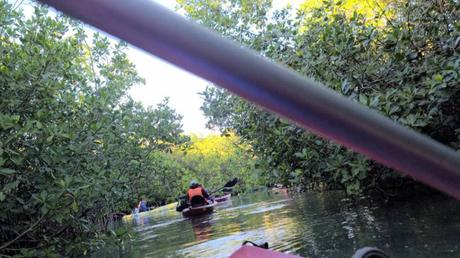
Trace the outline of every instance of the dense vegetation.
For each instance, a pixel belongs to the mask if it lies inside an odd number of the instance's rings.
[[[191,135],[191,141],[185,146],[173,153],[175,154],[176,160],[185,168],[182,174],[183,190],[187,187],[192,179],[198,179],[202,181],[206,187],[211,190],[222,187],[225,182],[232,178],[238,178],[239,182],[233,189],[234,193],[246,191],[265,184],[262,177],[254,172],[254,168],[256,159],[252,156],[249,145],[241,144],[238,137],[233,134],[226,134],[222,135],[210,135],[204,138],[201,138],[195,135]]]
[[[27,256],[79,256],[89,252],[113,239],[119,239],[127,233],[121,228],[111,231],[111,222],[118,213],[130,211],[142,196],[151,204],[156,205],[164,203],[183,193],[190,179],[197,179],[213,187],[221,186],[229,179],[235,176],[243,178],[242,188],[252,186],[256,181],[250,179],[248,173],[253,165],[252,157],[246,158],[245,145],[238,145],[235,136],[213,136],[208,139],[185,136],[182,131],[181,118],[169,105],[167,99],[154,108],[145,108],[131,99],[126,91],[132,86],[143,82],[125,53],[126,45],[122,43],[114,44],[106,38],[97,34],[89,36],[80,24],[66,17],[48,12],[43,8],[35,8],[33,13],[27,17],[23,15],[21,9],[4,1],[0,1],[0,208],[0,256],[20,254]],[[209,147],[215,148],[209,153]]]
[[[168,104],[167,99],[154,108],[146,108],[132,100],[126,92],[130,87],[143,82],[125,53],[126,44],[113,42],[97,34],[89,36],[80,24],[66,17],[36,7],[30,17],[22,14],[21,8],[0,0],[0,216],[0,255],[51,256],[81,256],[114,239],[121,239],[127,233],[121,228],[112,232],[110,223],[119,212],[129,212],[141,196],[151,204],[158,205],[171,201],[183,192],[191,179],[197,179],[210,189],[218,188],[231,178],[238,177],[241,181],[236,190],[244,191],[258,185],[280,183],[305,189],[345,189],[350,193],[393,186],[401,187],[407,179],[335,144],[320,138],[243,100],[217,88],[209,87],[203,94],[205,101],[203,109],[209,119],[209,125],[219,127],[224,134],[202,138],[183,134],[180,115]],[[386,1],[352,1],[330,2],[306,1],[298,10],[286,9],[273,11],[269,0],[188,1],[178,0],[188,16],[237,41],[303,74],[314,78],[347,97],[379,111],[397,121],[422,132],[456,149],[460,148],[459,127],[460,7],[456,1],[412,1],[405,3]]]
[[[320,1],[308,0],[296,11],[288,7],[281,10],[272,10],[270,0],[229,0],[225,1],[207,0],[192,1],[178,0],[179,5],[189,17],[217,31],[226,37],[237,41],[268,57],[320,82],[350,99],[376,110],[398,122],[430,136],[456,149],[460,149],[460,84],[460,6],[458,1],[449,0],[435,1],[357,1],[353,0],[333,1]],[[205,102],[202,108],[209,119],[209,126],[234,132],[254,148],[254,153],[259,159],[257,166],[272,183],[281,183],[305,189],[344,189],[349,193],[359,193],[363,191],[382,191],[389,188],[404,188],[411,180],[342,147],[320,138],[225,91],[214,87],[209,87],[203,94]]]
[[[166,190],[164,184],[151,185],[157,182],[161,171],[156,163],[164,163],[156,154],[188,140],[182,136],[180,117],[164,102],[155,109],[146,109],[131,100],[125,92],[132,85],[142,81],[124,52],[125,44],[110,45],[107,39],[95,34],[90,43],[82,28],[67,18],[48,16],[46,10],[37,8],[31,18],[27,19],[5,2],[1,2],[0,10],[1,36],[0,90],[1,94],[0,114],[0,186],[1,224],[0,253],[14,253],[18,247],[43,247],[44,252],[53,252],[65,250],[66,255],[86,252],[90,243],[86,240],[101,230],[106,230],[113,213],[129,208],[141,193],[152,195]]]

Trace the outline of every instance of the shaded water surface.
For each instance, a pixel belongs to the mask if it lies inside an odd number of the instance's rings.
[[[441,196],[437,196],[404,202],[399,202],[388,205],[364,204],[354,205],[341,194],[332,192],[320,194],[307,194],[291,196],[280,194],[259,193],[250,195],[233,197],[231,202],[217,207],[213,213],[202,217],[190,219],[183,218],[180,213],[175,212],[174,207],[158,209],[145,218],[135,219],[128,223],[131,230],[137,232],[137,239],[122,248],[105,250],[95,255],[101,257],[227,257],[240,246],[245,239],[255,242],[269,242],[271,248],[280,251],[308,257],[351,257],[354,251],[364,246],[377,246],[394,257],[460,257],[460,202]]]

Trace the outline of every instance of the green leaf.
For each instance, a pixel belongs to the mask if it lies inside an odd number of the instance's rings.
[[[42,201],[45,201],[46,200],[48,195],[47,191],[43,190],[44,191],[40,192],[40,197]]]
[[[11,162],[12,160],[14,164],[18,166],[22,165],[23,161],[21,157],[13,157],[12,159],[11,157]]]
[[[415,121],[416,121],[416,117],[412,114],[411,114],[407,116],[406,119],[406,123],[409,125],[414,125]]]
[[[73,201],[72,205],[71,206],[72,209],[75,213],[78,212],[78,206],[76,202],[77,201]]]
[[[353,168],[352,171],[352,176],[355,177],[359,174],[361,170],[358,168]]]
[[[368,105],[369,104],[369,100],[367,96],[362,94],[360,94],[359,97],[359,102],[365,105]]]
[[[17,188],[19,184],[19,181],[17,180],[12,182],[11,182],[7,184],[3,187],[3,191],[7,193],[9,193],[13,190]]]
[[[127,233],[129,233],[127,229],[124,227],[120,227],[116,229],[115,228],[115,232],[118,237],[122,236]]]
[[[371,101],[369,105],[372,107],[376,108],[378,106],[379,102],[380,96],[374,96]]]
[[[40,210],[42,214],[46,214],[49,210],[46,206],[47,205],[43,205],[40,209]]]
[[[442,82],[443,80],[443,76],[440,74],[436,74],[433,78],[434,80],[438,82]]]
[[[8,168],[0,168],[0,174],[5,176],[12,175],[16,172],[15,170]]]
[[[5,194],[2,192],[0,192],[0,202],[4,201],[6,198]]]
[[[57,214],[54,218],[58,223],[62,223],[63,221],[63,216],[62,216],[58,214],[58,216]]]

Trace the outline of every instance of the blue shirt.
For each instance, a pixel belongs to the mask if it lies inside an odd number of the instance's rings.
[[[141,201],[139,207],[139,212],[149,211],[148,210],[148,209],[147,205],[145,201]]]

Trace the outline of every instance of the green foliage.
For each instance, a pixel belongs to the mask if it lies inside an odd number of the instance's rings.
[[[225,0],[217,9],[210,0],[195,1],[178,1],[180,6],[191,18],[216,30],[226,36],[254,49],[264,55],[322,83],[348,98],[378,111],[403,125],[413,128],[457,149],[460,149],[460,111],[459,93],[460,43],[459,4],[454,1],[412,1],[405,3],[394,1],[370,1],[371,7],[355,5],[353,1],[316,1],[313,7],[306,4],[296,12],[290,8],[274,11],[270,9],[270,1],[266,1],[251,9],[243,8],[244,1]],[[234,131],[253,148],[255,154],[258,158],[257,169],[268,182],[317,189],[343,189],[352,194],[375,188],[380,189],[393,180],[405,179],[401,176],[337,145],[316,136],[286,121],[264,111],[221,89],[210,87],[203,93],[205,102],[202,108],[209,120],[209,126]],[[358,8],[372,8],[364,11]]]
[[[0,103],[0,249],[0,255],[41,256],[52,257],[85,255],[104,245],[118,244],[130,234],[123,227],[113,230],[113,220],[122,212],[129,213],[142,196],[152,205],[159,205],[174,201],[174,197],[183,194],[192,178],[200,180],[211,189],[221,187],[229,179],[238,176],[242,181],[237,190],[242,192],[258,183],[251,173],[254,161],[247,153],[250,147],[240,143],[234,135],[201,138],[183,136],[181,117],[170,107],[167,98],[155,108],[145,108],[128,97],[127,91],[131,86],[143,82],[125,53],[126,44],[120,43],[114,45],[106,38],[96,34],[89,39],[79,24],[59,15],[49,15],[46,9],[36,7],[30,19],[22,16],[21,11],[4,1],[0,1],[0,53],[0,90],[2,99]]]
[[[234,188],[234,192],[241,192],[252,189],[256,186],[263,184],[263,182],[259,182],[257,175],[253,173],[256,159],[251,156],[249,146],[245,144],[241,144],[238,137],[230,133],[223,135],[210,135],[203,138],[192,135],[190,144],[186,148],[180,149],[175,152],[176,158],[184,167],[184,172],[182,176],[182,189],[187,189],[191,180],[197,180],[210,190],[221,188],[227,181],[235,177],[239,179],[239,183]]]
[[[35,8],[33,16],[27,19],[8,2],[0,1],[0,93],[0,210],[0,255],[47,256],[79,256],[89,252],[111,239],[126,236],[122,231],[110,231],[110,223],[117,212],[130,210],[141,195],[156,201],[171,195],[169,187],[179,189],[171,183],[179,171],[176,164],[166,155],[174,146],[182,144],[189,139],[182,135],[181,118],[168,105],[167,100],[154,109],[145,109],[127,96],[127,91],[133,84],[143,83],[124,51],[126,46],[123,42],[112,46],[106,38],[96,34],[90,43],[81,26],[67,18],[48,14],[44,8]],[[112,232],[111,236],[103,232]]]
[[[302,188],[322,189],[341,188],[352,194],[381,185],[390,180],[400,180],[401,176],[337,145],[317,137],[222,90],[210,87],[203,94],[205,102],[202,108],[209,119],[209,126],[219,126],[225,135],[203,138],[184,136],[181,127],[181,116],[169,107],[167,99],[155,108],[145,108],[128,97],[126,92],[131,86],[143,82],[125,53],[125,43],[112,44],[106,38],[96,34],[89,39],[79,24],[57,14],[49,15],[45,9],[36,7],[31,18],[24,17],[19,9],[5,1],[0,0],[0,209],[0,255],[43,256],[82,256],[107,243],[117,243],[130,234],[122,228],[112,231],[111,223],[117,212],[130,210],[142,196],[155,205],[168,202],[183,192],[191,179],[201,180],[209,189],[217,188],[233,177],[243,179],[237,191],[243,191],[260,184],[281,183]],[[351,99],[381,112],[392,119],[429,135],[455,148],[460,148],[460,115],[459,91],[460,42],[459,5],[452,1],[412,1],[404,5],[387,1],[383,5],[371,0],[377,7],[370,11],[352,11],[355,2],[326,2],[314,7],[305,6],[296,12],[290,9],[273,11],[269,0],[248,1],[180,0],[179,4],[190,17],[304,74],[312,77]],[[376,15],[377,22],[369,19],[369,15]]]

